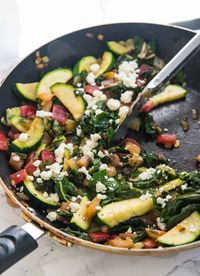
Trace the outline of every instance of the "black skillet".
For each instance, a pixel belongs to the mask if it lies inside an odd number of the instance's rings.
[[[50,60],[48,67],[45,71],[37,70],[34,63],[35,55],[35,51],[26,58],[18,65],[15,68],[3,82],[0,89],[0,116],[3,116],[6,108],[19,105],[19,101],[13,94],[11,90],[12,85],[17,82],[34,82],[39,80],[42,74],[55,68],[62,67],[73,67],[76,61],[83,56],[88,55],[92,55],[99,57],[106,48],[106,41],[113,40],[124,40],[137,35],[142,37],[147,41],[154,38],[158,49],[157,54],[167,62],[195,35],[194,31],[183,29],[178,27],[144,23],[120,23],[100,26],[89,28],[66,35],[54,40],[39,48],[42,56],[48,56]],[[200,111],[200,52],[186,65],[185,70],[187,77],[187,88],[189,92],[185,101],[179,101],[156,109],[152,113],[158,123],[163,127],[168,128],[171,133],[176,133],[181,143],[180,148],[173,150],[164,150],[156,146],[154,142],[148,141],[142,136],[137,137],[143,149],[161,153],[168,157],[174,162],[173,166],[179,170],[185,170],[190,171],[196,169],[195,158],[200,152],[200,143],[199,141],[200,127],[197,122],[191,119],[191,110],[194,108]],[[8,236],[6,231],[0,235],[0,269],[2,265],[1,260],[2,254],[11,254],[17,249],[17,256],[15,260],[11,258],[10,263],[3,267],[5,269],[37,247],[37,245],[29,235],[24,231],[18,232],[18,227],[15,231]],[[8,159],[5,153],[0,153],[1,162],[0,169],[0,175],[8,189],[12,191],[9,178],[11,171],[8,165]],[[36,216],[43,221],[56,227],[56,224],[51,224],[46,218],[44,213],[33,204],[29,204],[35,211]],[[180,126],[180,122],[184,116],[188,117],[190,125],[190,130],[185,134]],[[105,249],[106,246],[100,245],[92,246],[92,243],[85,241],[83,245],[113,252],[122,252],[118,249]],[[103,35],[103,40],[96,39],[100,33]],[[74,238],[73,241],[78,243],[78,239]],[[13,252],[9,252],[11,247]],[[130,252],[135,250],[128,250]]]

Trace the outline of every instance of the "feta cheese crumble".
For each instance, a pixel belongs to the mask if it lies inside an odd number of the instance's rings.
[[[107,102],[107,106],[111,111],[115,111],[119,109],[120,105],[120,101],[116,99],[109,99]]]
[[[182,185],[181,184],[181,188],[183,191],[187,189],[188,188],[188,184],[186,183]]]
[[[195,225],[191,225],[189,229],[190,232],[195,233],[197,231],[197,227]]]
[[[36,116],[42,118],[48,117],[52,117],[53,113],[52,112],[48,112],[43,110],[37,110],[36,112]]]
[[[140,198],[143,202],[144,201],[152,197],[152,195],[147,191],[146,193],[140,196]]]
[[[97,194],[98,199],[99,199],[103,200],[107,198],[107,196],[100,193]]]
[[[69,205],[69,207],[72,213],[74,213],[80,208],[80,204],[79,204],[75,202],[71,202]]]
[[[127,115],[129,111],[129,107],[125,106],[123,106],[119,108],[119,115],[118,113],[119,117],[123,117],[122,118],[126,116]]]
[[[102,91],[96,90],[93,92],[93,96],[86,94],[83,95],[83,97],[86,102],[88,106],[86,107],[88,108],[92,107],[92,106],[101,101],[105,101],[107,98],[105,94]],[[85,113],[87,116],[86,112],[85,110]]]
[[[134,61],[124,61],[119,65],[118,72],[119,73],[115,74],[115,78],[122,82],[126,87],[129,87],[136,88],[137,86],[136,82],[138,77],[138,72],[137,70],[138,66],[137,62],[133,60]]]
[[[40,175],[43,180],[47,180],[51,179],[52,175],[52,171],[42,171]]]
[[[150,169],[147,169],[139,175],[139,179],[144,180],[146,180],[151,179],[156,172],[156,169],[152,168],[148,168]]]
[[[79,126],[78,128],[77,126],[76,131],[77,136],[81,136],[82,130]]]
[[[90,71],[95,74],[97,73],[100,67],[100,65],[96,63],[97,64],[92,64],[90,67]]]
[[[33,172],[33,176],[38,177],[40,175],[40,171],[41,170],[37,169]]]
[[[99,170],[106,170],[108,167],[108,165],[103,163],[103,164],[100,165]]]
[[[157,217],[156,220],[157,221],[157,225],[159,228],[159,229],[164,231],[165,229],[166,231],[166,224],[162,222],[160,217]]]
[[[58,216],[56,212],[54,211],[52,211],[48,213],[46,217],[48,219],[52,222],[57,220]]]
[[[26,142],[27,141],[29,137],[27,133],[21,133],[18,138],[18,140],[22,142]]]
[[[130,103],[132,100],[133,95],[133,91],[127,91],[123,93],[122,92],[120,99],[120,101],[126,104]]]
[[[93,86],[96,84],[95,81],[95,76],[93,72],[91,72],[87,75],[86,79],[87,83]]]
[[[82,166],[84,167],[81,167],[78,171],[84,174],[85,174],[87,180],[90,180],[92,177],[89,173],[87,169],[85,168],[87,167]]]
[[[87,139],[85,145],[83,145],[82,149],[83,155],[89,156],[92,159],[94,159],[94,152],[91,151],[93,150],[98,146],[98,142],[101,138],[102,137],[98,134],[91,134],[90,137],[90,139]]]
[[[96,192],[99,193],[105,193],[107,189],[105,185],[99,181],[96,183]]]
[[[33,162],[33,164],[34,166],[39,167],[41,163],[41,160],[37,160]]]

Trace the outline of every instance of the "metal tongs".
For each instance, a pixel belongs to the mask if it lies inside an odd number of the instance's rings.
[[[200,49],[200,33],[197,33],[179,52],[175,55],[157,75],[150,81],[138,95],[134,102],[132,104],[130,108],[129,112],[120,125],[117,130],[114,136],[114,142],[118,142],[126,136],[130,123],[133,119],[139,115],[141,108],[146,101],[146,99],[150,97],[154,94],[165,84],[192,58]]]

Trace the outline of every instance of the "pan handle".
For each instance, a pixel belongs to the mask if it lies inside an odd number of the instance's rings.
[[[10,267],[18,261],[23,258],[34,250],[38,247],[38,243],[37,242],[30,234],[20,227],[15,225],[13,225],[8,228],[2,232],[0,234],[0,274]]]

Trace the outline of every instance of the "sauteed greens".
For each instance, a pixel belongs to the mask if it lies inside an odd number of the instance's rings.
[[[82,239],[117,247],[128,248],[155,248],[159,246],[174,245],[179,245],[194,241],[200,235],[200,171],[189,173],[185,172],[179,173],[169,165],[169,160],[158,153],[142,151],[138,141],[126,137],[119,145],[113,144],[113,135],[128,113],[131,104],[139,93],[147,83],[164,65],[164,61],[156,55],[156,47],[154,42],[145,42],[142,38],[136,37],[122,42],[111,41],[107,42],[108,50],[102,53],[102,57],[86,56],[77,61],[73,69],[56,69],[45,74],[37,83],[16,83],[13,92],[23,100],[20,106],[8,108],[2,121],[9,129],[8,134],[0,133],[0,149],[9,152],[10,159],[9,163],[15,172],[10,177],[11,183],[19,195],[25,194],[32,201],[45,211],[47,220],[52,223],[56,222],[64,232]],[[148,112],[157,106],[161,104],[185,97],[186,91],[183,85],[183,74],[179,75],[173,83],[169,83],[159,94],[150,98],[142,108],[140,117],[135,120],[130,128],[136,131],[143,130],[145,134],[155,140],[159,144],[168,148],[178,147],[179,143],[175,134],[170,134],[163,130],[154,122],[153,118]]]

